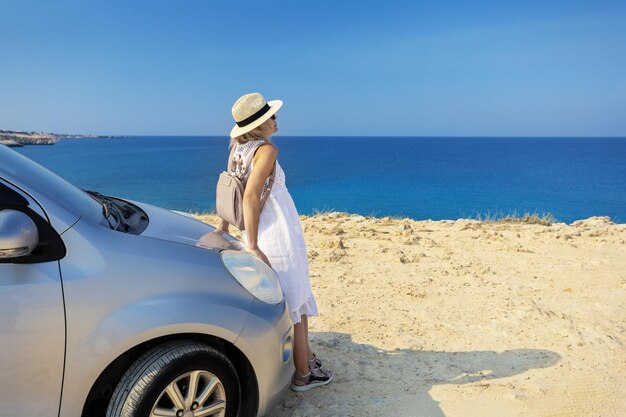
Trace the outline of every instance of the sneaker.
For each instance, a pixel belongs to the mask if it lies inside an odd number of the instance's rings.
[[[329,384],[333,378],[333,373],[329,371],[318,368],[310,368],[310,372],[306,375],[298,376],[297,371],[291,386],[291,390],[298,392],[302,392],[321,386]]]
[[[314,352],[313,354],[313,359],[308,360],[309,367],[312,369],[315,368],[322,368],[322,363],[316,356]]]

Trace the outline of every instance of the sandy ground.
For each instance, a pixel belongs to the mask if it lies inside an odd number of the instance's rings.
[[[626,224],[615,225],[601,216],[567,224],[482,223],[474,220],[433,221],[387,218],[379,219],[341,213],[330,213],[302,218],[309,255],[312,285],[321,313],[310,321],[313,349],[336,374],[333,384],[301,394],[289,392],[270,415],[278,417],[325,416],[405,416],[418,417],[539,416],[626,417]],[[203,216],[210,224],[216,224],[214,216]]]

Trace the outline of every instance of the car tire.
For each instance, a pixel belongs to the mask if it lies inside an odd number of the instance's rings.
[[[157,415],[156,411],[173,412],[180,416],[192,414],[187,411],[204,411],[208,416],[237,417],[240,401],[240,386],[235,369],[226,356],[208,345],[191,341],[170,342],[152,349],[143,355],[126,371],[113,393],[105,417],[146,417]],[[209,412],[214,409],[214,413]]]

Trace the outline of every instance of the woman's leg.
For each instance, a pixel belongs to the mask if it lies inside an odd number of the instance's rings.
[[[303,321],[294,325],[294,365],[295,365],[297,374],[303,376],[309,374],[308,357],[308,347],[307,330]]]
[[[301,322],[294,325],[294,361],[296,369],[296,374],[291,387],[294,391],[301,392],[320,386],[325,385],[331,382],[333,378],[333,373],[316,366],[310,366],[308,357],[310,350],[308,336],[308,322],[306,316],[301,316]]]
[[[308,318],[306,315],[302,315],[301,318],[301,323],[303,323],[305,332],[306,345],[307,351],[307,360],[309,361],[313,360],[313,353],[310,344],[308,330]]]

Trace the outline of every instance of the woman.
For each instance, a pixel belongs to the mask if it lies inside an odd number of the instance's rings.
[[[241,234],[251,253],[273,268],[279,280],[287,301],[291,318],[294,323],[294,361],[296,372],[291,388],[295,391],[304,391],[330,383],[333,377],[333,373],[325,369],[310,348],[308,333],[308,317],[317,315],[318,310],[310,285],[307,252],[299,217],[292,199],[285,185],[285,175],[277,160],[278,149],[270,142],[271,135],[277,131],[276,113],[283,103],[279,100],[266,102],[261,94],[254,93],[241,96],[231,108],[236,123],[231,132],[231,146],[235,147],[229,171],[243,178],[245,185],[243,204],[245,230]],[[229,223],[221,218],[217,229],[228,232]],[[266,193],[270,193],[262,208],[259,202]],[[269,178],[276,169],[273,185],[269,188]],[[246,165],[251,160],[249,172],[244,172]]]

